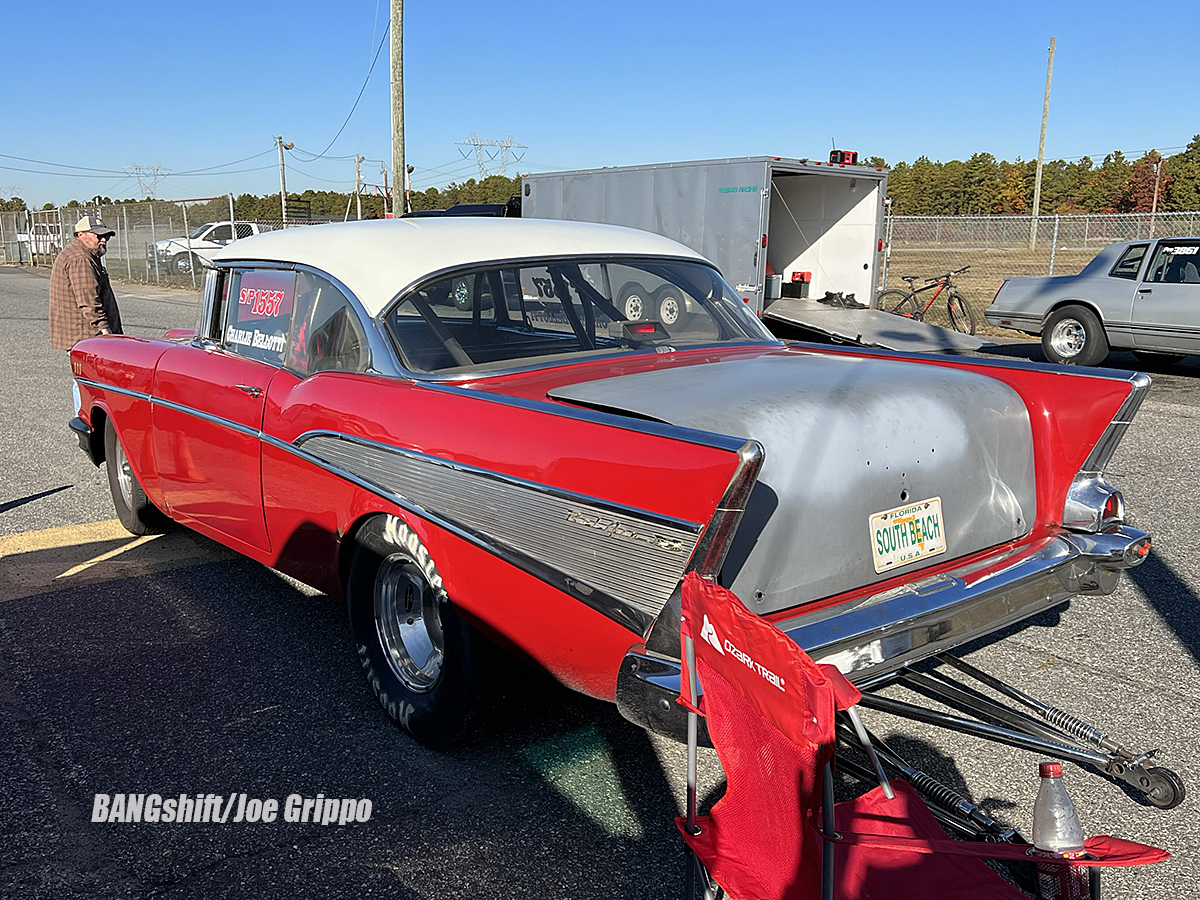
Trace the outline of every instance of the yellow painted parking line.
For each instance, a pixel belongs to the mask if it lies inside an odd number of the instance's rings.
[[[137,537],[128,533],[117,519],[0,536],[0,603],[71,587],[136,577],[237,556],[234,552],[181,527],[176,527],[164,534]]]

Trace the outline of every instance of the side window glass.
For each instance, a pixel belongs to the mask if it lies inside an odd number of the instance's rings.
[[[249,223],[240,222],[235,224],[237,237],[239,239],[251,236],[253,233],[253,229]]]
[[[365,371],[370,363],[365,331],[353,307],[338,287],[323,277],[304,271],[296,272],[295,291],[295,312],[287,345],[285,365],[303,376],[331,370],[357,372]]]
[[[277,366],[283,363],[284,353],[292,329],[296,281],[296,273],[291,271],[269,270],[245,270],[231,273],[226,279],[224,348],[239,355]]]
[[[1110,276],[1132,280],[1136,278],[1142,262],[1148,248],[1144,243],[1127,248],[1110,273]]]
[[[213,242],[228,242],[231,238],[231,229],[229,224],[215,226],[207,235],[206,239]]]
[[[1147,281],[1159,283],[1200,283],[1200,245],[1188,244],[1164,244],[1160,245],[1153,262]]]

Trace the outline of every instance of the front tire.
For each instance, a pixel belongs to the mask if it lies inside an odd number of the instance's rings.
[[[975,335],[976,321],[974,311],[963,296],[956,292],[952,292],[949,297],[947,303],[948,314],[953,328],[960,333]]]
[[[349,571],[347,594],[349,621],[363,671],[375,696],[389,716],[417,742],[432,749],[446,746],[462,735],[473,713],[477,679],[472,629],[458,616],[446,593],[439,572],[416,533],[403,521],[391,515],[377,517],[367,522],[355,537],[358,546]]]
[[[161,531],[166,523],[165,517],[149,500],[132,469],[111,419],[105,419],[105,457],[108,479],[115,510],[122,525],[132,534],[140,536]]]
[[[180,253],[173,257],[170,264],[170,270],[173,275],[186,275],[191,273],[193,268],[192,259],[188,253]]]
[[[1045,356],[1051,362],[1066,365],[1073,364],[1090,366],[1097,365],[1105,359],[1108,353],[1108,342],[1099,318],[1091,309],[1077,305],[1068,305],[1054,311],[1048,318],[1043,328],[1041,342]]]
[[[909,294],[899,289],[891,289],[882,292],[877,296],[876,308],[889,313],[906,317],[920,319],[919,307]]]

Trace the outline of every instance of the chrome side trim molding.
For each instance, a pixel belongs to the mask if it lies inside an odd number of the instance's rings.
[[[187,406],[155,397],[149,394],[98,382],[89,379],[79,378],[80,383],[109,392],[131,397],[173,410],[252,437],[261,438],[266,437],[260,430]]]
[[[155,399],[150,395],[142,392],[107,384],[90,379],[77,376],[76,381],[81,384],[86,385],[90,387],[112,392],[144,401],[152,401]]]
[[[422,454],[335,433],[311,433],[298,438],[293,450],[334,473],[358,483],[422,517],[447,526],[457,534],[580,599],[595,598],[611,618],[610,601],[637,614],[621,614],[621,625],[635,625],[642,635],[679,583],[699,538],[700,525],[606,502]]]
[[[1121,570],[1141,564],[1150,543],[1146,533],[1127,526],[1102,535],[1065,534],[1046,538],[1008,552],[858,600],[806,614],[802,612],[776,625],[819,663],[835,664],[852,681],[861,683],[1000,630],[1060,604],[1078,593],[1108,594],[1114,590]],[[672,657],[638,646],[628,653],[618,675],[617,702],[624,716],[657,731],[666,719],[674,720],[679,686],[678,635]]]
[[[261,439],[266,436],[258,429],[180,404],[173,402],[151,397],[149,398],[154,406],[159,406],[194,417],[231,430],[247,436]]]
[[[510,547],[500,544],[490,536],[476,532],[466,525],[417,504],[410,499],[289,443],[264,435],[263,440],[270,445],[300,458],[311,464],[377,495],[409,513],[430,522],[496,556],[503,561],[560,590],[636,634],[643,634],[653,621],[651,616],[593,586],[583,584]]]
[[[564,402],[550,402],[497,394],[490,391],[442,382],[422,382],[423,388],[565,418],[600,424],[625,430],[665,437],[692,444],[738,453],[746,438],[731,436],[673,425],[656,420],[631,416]]]

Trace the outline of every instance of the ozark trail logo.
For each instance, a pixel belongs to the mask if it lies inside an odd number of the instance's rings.
[[[709,643],[719,652],[724,655],[725,651],[721,644],[714,627],[705,613],[703,620],[700,637]]]

